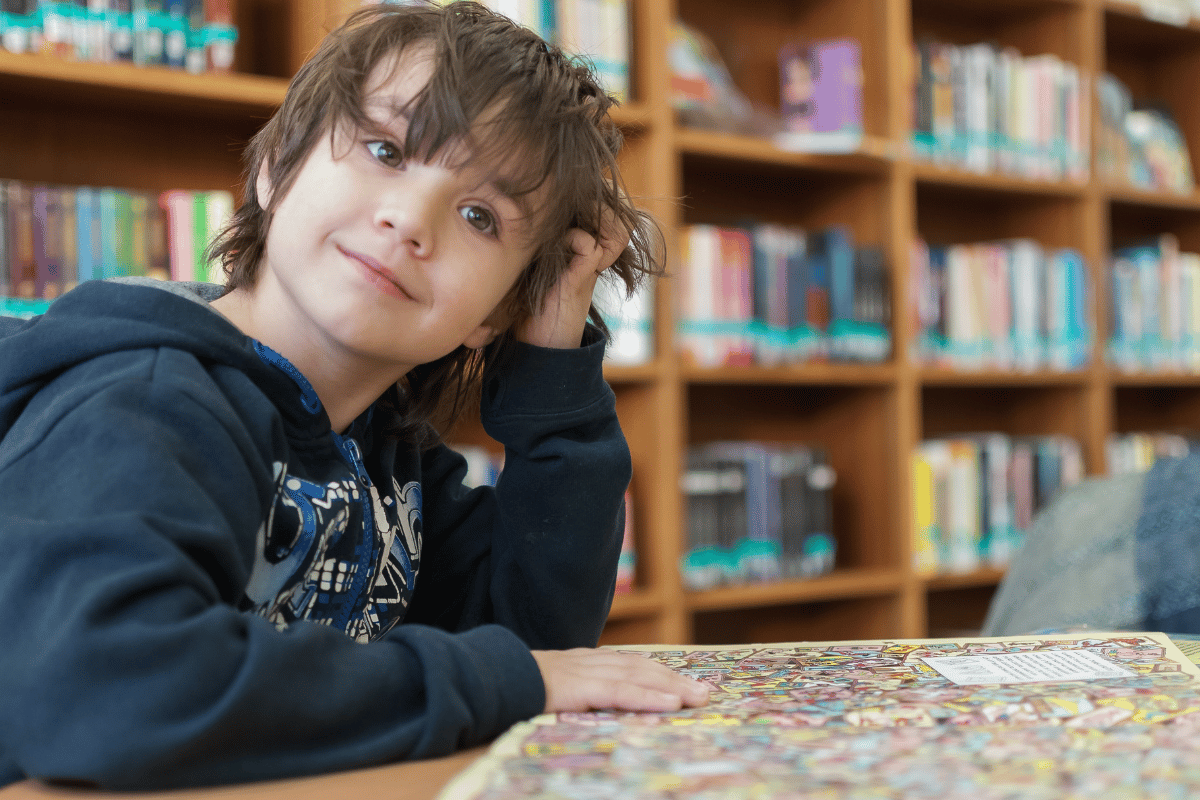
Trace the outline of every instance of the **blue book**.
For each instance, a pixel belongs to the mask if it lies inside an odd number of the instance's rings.
[[[1091,338],[1087,315],[1088,307],[1088,276],[1085,262],[1078,251],[1071,249],[1063,250],[1063,257],[1066,261],[1068,294],[1068,304],[1065,331],[1067,339],[1067,367],[1071,369],[1081,368],[1088,363]]]
[[[832,226],[818,234],[821,244],[828,257],[830,272],[830,324],[854,320],[854,253],[853,234],[844,226]]]
[[[163,62],[169,67],[183,70],[187,58],[189,21],[188,17],[189,7],[187,0],[165,0],[163,6]]]
[[[93,187],[81,186],[76,189],[76,221],[77,279],[79,283],[100,278],[99,213],[97,192]]]
[[[117,253],[117,237],[118,233],[117,212],[117,194],[119,190],[105,186],[99,190],[98,203],[99,207],[100,269],[100,278],[106,279],[116,277],[121,274]]]

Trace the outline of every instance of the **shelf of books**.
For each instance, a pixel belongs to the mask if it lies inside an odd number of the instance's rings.
[[[785,641],[959,634],[977,629],[1034,513],[1083,477],[1142,468],[1192,446],[1200,417],[1200,200],[1190,163],[1200,138],[1200,3],[1179,0],[750,0],[733,11],[719,0],[551,0],[522,4],[496,6],[591,59],[622,103],[615,115],[627,138],[621,160],[630,191],[662,224],[668,243],[668,275],[629,300],[603,289],[596,299],[614,334],[607,371],[633,457],[626,554],[605,640],[612,643]],[[240,149],[282,98],[288,78],[327,28],[359,0],[168,1],[150,28],[123,31],[119,2],[90,4],[61,31],[64,4],[13,0],[0,16],[0,177],[5,239],[0,285],[7,313],[35,313],[77,280],[126,273],[202,278],[195,255],[239,191]],[[55,235],[46,230],[86,232],[101,248],[63,247],[77,259],[52,271]],[[452,433],[454,444],[500,455],[477,425]],[[133,37],[128,52],[114,45],[114,31]],[[183,51],[156,50],[173,35]]]

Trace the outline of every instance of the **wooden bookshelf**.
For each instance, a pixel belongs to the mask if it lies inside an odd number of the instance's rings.
[[[837,222],[849,226],[858,242],[882,245],[892,266],[895,355],[881,366],[820,365],[707,370],[683,362],[675,352],[671,277],[656,290],[656,357],[644,366],[607,368],[634,460],[633,496],[639,572],[634,592],[616,598],[605,637],[606,642],[725,642],[926,635],[978,626],[1002,573],[994,569],[932,578],[916,574],[911,563],[910,453],[922,438],[986,429],[1018,434],[1068,434],[1082,441],[1088,473],[1102,474],[1108,433],[1187,425],[1200,418],[1200,376],[1116,373],[1104,364],[1109,248],[1151,233],[1174,232],[1185,249],[1200,250],[1200,193],[1177,195],[1089,181],[1039,181],[944,168],[909,156],[912,42],[925,34],[960,45],[989,39],[1031,55],[1049,52],[1078,65],[1089,79],[1111,70],[1139,95],[1169,102],[1194,156],[1200,147],[1200,24],[1175,25],[1145,17],[1137,4],[1116,0],[750,0],[733,10],[722,0],[631,0],[633,98],[616,113],[628,139],[623,164],[632,193],[662,222],[672,254],[678,229],[688,223],[721,224],[750,217],[813,228]],[[137,188],[239,188],[241,147],[281,100],[288,77],[354,0],[240,0],[239,73],[195,76],[159,69],[72,63],[0,52],[0,178]],[[907,309],[909,247],[915,236],[950,244],[1021,235],[1081,251],[1089,263],[1098,331],[1091,366],[1071,373],[952,372],[916,365],[907,358],[914,334]],[[756,438],[821,444],[839,475],[832,494],[839,563],[834,573],[815,580],[687,592],[678,572],[686,522],[678,482],[686,446],[719,438]],[[667,50],[676,17],[712,37],[739,86],[754,103],[777,107],[776,51],[790,37],[855,36],[863,45],[865,143],[860,153],[835,156],[788,152],[760,139],[687,129],[670,108]]]

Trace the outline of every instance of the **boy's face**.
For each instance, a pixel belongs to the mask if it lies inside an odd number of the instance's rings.
[[[486,323],[533,257],[532,222],[523,205],[487,179],[487,171],[472,164],[456,170],[462,152],[440,153],[435,163],[405,163],[400,158],[407,122],[398,112],[427,82],[432,67],[426,50],[411,45],[399,60],[381,64],[366,85],[365,110],[386,135],[368,134],[344,125],[316,145],[273,214],[255,293],[270,298],[279,331],[318,349],[324,357],[349,357],[354,365],[396,370],[396,379],[415,366],[441,357],[462,344],[476,348],[500,331]],[[271,188],[263,172],[256,185],[263,203],[268,203]]]

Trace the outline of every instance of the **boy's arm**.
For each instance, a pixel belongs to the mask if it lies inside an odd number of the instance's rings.
[[[603,340],[590,328],[587,346],[560,350],[518,345],[509,372],[484,388],[483,422],[488,434],[505,445],[505,465],[495,490],[484,487],[467,493],[460,484],[466,466],[461,457],[442,446],[426,454],[423,465],[424,530],[421,569],[406,619],[460,631],[485,622],[498,622],[513,630],[532,648],[563,648],[596,645],[611,603],[623,529],[623,496],[631,475],[630,455],[616,417],[614,396],[602,377]]]
[[[78,368],[92,373],[61,391],[34,394],[0,444],[0,644],[0,776],[16,770],[33,777],[91,782],[110,788],[154,788],[287,777],[443,754],[484,741],[545,707],[538,665],[518,637],[500,626],[484,626],[455,636],[427,626],[401,625],[380,641],[364,645],[329,627],[299,621],[282,631],[261,617],[237,611],[255,556],[255,538],[274,494],[270,439],[278,434],[267,408],[228,408],[229,394],[211,390],[203,371],[168,368],[169,350],[149,363],[106,358]]]

